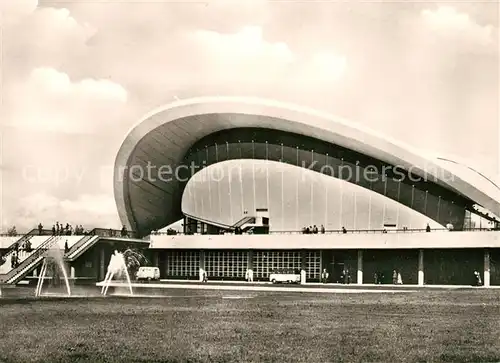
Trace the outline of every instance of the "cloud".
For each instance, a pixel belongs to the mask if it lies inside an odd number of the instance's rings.
[[[18,231],[34,229],[41,222],[46,228],[50,228],[58,220],[60,223],[81,224],[89,228],[98,226],[104,228],[116,228],[120,225],[113,196],[107,195],[81,195],[74,199],[61,199],[57,196],[45,193],[37,193],[20,198],[16,207],[10,210],[4,212],[4,217],[2,221],[3,228],[5,229],[12,225],[16,225]]]
[[[96,34],[96,29],[86,23],[79,23],[71,15],[69,10],[64,8],[38,7],[34,6],[33,1],[23,0],[7,0],[4,15],[7,21],[3,29],[2,43],[4,56],[3,61],[4,74],[3,83],[15,82],[17,76],[26,74],[36,67],[58,67],[73,63],[83,56],[87,50],[87,41]]]
[[[458,42],[464,45],[470,46],[472,44],[486,47],[493,44],[494,40],[494,27],[491,25],[481,25],[475,22],[468,14],[459,12],[456,8],[449,6],[441,6],[434,10],[426,9],[421,11],[421,16],[424,23],[428,28],[434,34],[444,40],[455,43]]]
[[[36,68],[23,82],[11,87],[5,99],[8,116],[6,124],[10,126],[50,131],[81,133],[93,132],[120,115],[121,108],[127,100],[127,91],[121,86],[108,80],[85,79],[78,81],[72,81],[66,74],[51,68]]]
[[[288,66],[294,61],[294,56],[286,44],[282,42],[269,42],[264,39],[262,28],[255,26],[248,26],[235,33],[225,34],[213,31],[203,30],[195,31],[192,35],[193,47],[199,55],[202,63],[210,73],[205,73],[218,82],[230,81],[235,82],[258,81],[279,78],[286,71]]]
[[[262,28],[257,26],[249,26],[242,28],[239,32],[232,34],[222,34],[217,32],[205,30],[200,30],[194,34],[200,43],[202,43],[211,54],[216,57],[217,61],[222,62],[246,61],[253,62],[256,60],[273,62],[274,61],[289,63],[293,61],[293,55],[286,44],[282,42],[271,43],[264,40]]]

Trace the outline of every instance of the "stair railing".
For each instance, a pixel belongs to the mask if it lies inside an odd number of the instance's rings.
[[[22,272],[41,256],[50,248],[54,245],[54,242],[58,242],[61,236],[51,236],[44,242],[27,258],[18,266],[10,271],[6,274],[5,274],[3,278],[3,282],[8,282],[14,278],[18,273]]]

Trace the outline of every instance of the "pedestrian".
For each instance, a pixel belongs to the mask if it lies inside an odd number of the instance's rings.
[[[401,273],[398,271],[397,276],[397,283],[398,285],[402,285],[403,284],[402,279]]]
[[[323,271],[321,275],[321,279],[324,284],[326,284],[328,282],[329,274],[326,269],[327,268],[323,269]]]
[[[121,230],[121,237],[127,237],[128,234],[127,229],[125,225],[124,224]]]
[[[396,271],[397,270],[393,270],[392,279],[393,284],[396,285],[397,283],[398,275]]]
[[[480,274],[476,269],[474,272],[475,281],[475,285],[477,286],[481,286],[482,284],[482,282]]]

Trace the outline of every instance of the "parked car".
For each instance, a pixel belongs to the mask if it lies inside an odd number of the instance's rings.
[[[160,278],[160,272],[158,267],[140,267],[136,274],[136,278],[138,281],[143,280],[151,281],[152,280],[159,280]]]
[[[295,283],[300,284],[301,280],[301,278],[300,271],[288,270],[276,270],[278,271],[273,271],[269,276],[269,281],[273,283],[273,284],[280,283]]]

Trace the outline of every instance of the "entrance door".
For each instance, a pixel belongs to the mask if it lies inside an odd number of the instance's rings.
[[[334,264],[334,275],[333,273],[335,283],[343,283],[343,275],[344,267],[345,265],[343,261],[342,262],[338,262]]]
[[[320,272],[320,276],[321,278],[324,269],[326,269],[328,276],[327,282],[330,283],[334,282],[334,260],[333,251],[329,250],[323,250],[322,253],[322,268]]]

